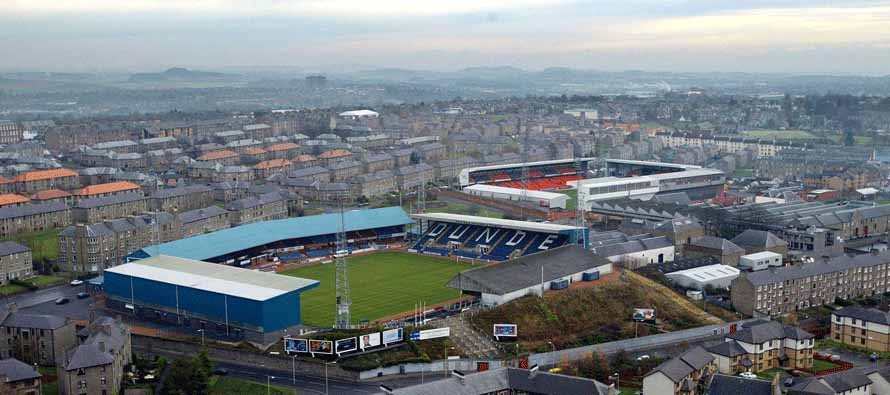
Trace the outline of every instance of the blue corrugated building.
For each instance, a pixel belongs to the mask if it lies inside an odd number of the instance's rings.
[[[332,248],[337,230],[339,213],[318,215],[260,222],[244,225],[144,248],[129,255],[126,259],[130,261],[160,255],[165,255],[218,263],[235,263],[239,258],[259,255],[263,251],[308,245]],[[401,207],[387,207],[385,208],[349,211],[344,214],[346,232],[351,233],[349,239],[369,241],[405,238],[405,226],[414,222]],[[360,232],[371,232],[364,235]]]
[[[147,320],[156,321],[196,331],[202,330],[209,336],[233,340],[246,340],[265,345],[273,343],[287,333],[298,333],[301,326],[300,294],[319,285],[318,281],[226,266],[188,259],[160,255],[106,269],[104,275],[104,287],[107,308]]]

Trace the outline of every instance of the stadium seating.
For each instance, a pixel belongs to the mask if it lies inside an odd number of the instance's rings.
[[[286,252],[278,254],[279,259],[283,261],[297,260],[305,257],[305,255],[299,252],[295,251],[290,251],[292,252]]]
[[[473,259],[478,259],[480,255],[474,252],[473,252],[461,250],[455,250],[451,253],[455,256],[456,256]]]
[[[306,255],[312,258],[318,258],[327,256],[331,254],[332,253],[328,250],[324,249],[321,249],[317,250],[311,250],[306,252]]]
[[[530,242],[525,250],[522,255],[527,255],[535,253],[562,246],[566,244],[568,240],[567,236],[563,235],[558,235],[551,243],[547,244],[547,248],[543,249],[539,248],[541,244],[546,239],[548,235],[543,234],[539,234]]]

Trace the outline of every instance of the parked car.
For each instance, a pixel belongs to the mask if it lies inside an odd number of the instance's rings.
[[[80,292],[75,296],[79,299],[84,299],[89,297],[90,296],[89,293],[85,292]]]
[[[84,282],[81,280],[75,279],[68,283],[72,286],[78,286],[83,284]]]
[[[221,376],[225,376],[228,375],[228,370],[227,370],[223,368],[215,368],[213,371],[213,375]]]
[[[757,375],[751,372],[742,372],[744,373],[740,373],[739,376],[744,378],[751,379],[756,379],[757,377]]]
[[[66,304],[70,302],[70,299],[69,299],[65,297],[61,297],[61,298],[56,299],[55,304],[60,305]]]
[[[831,355],[829,359],[831,360],[829,361],[835,362],[841,360],[841,358],[840,356],[835,354],[836,355]]]
[[[635,359],[638,361],[645,361],[650,359],[650,356],[648,355],[642,355],[638,357]]]

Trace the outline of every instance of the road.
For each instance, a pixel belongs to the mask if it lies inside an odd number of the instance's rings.
[[[316,394],[326,394],[326,383],[324,378],[303,375],[298,371],[284,371],[266,368],[262,366],[246,366],[228,362],[214,361],[215,368],[225,369],[230,376],[263,384],[267,382],[267,376],[270,384],[284,387],[295,388],[297,393]],[[421,378],[412,376],[406,377],[401,377],[371,382],[353,382],[330,378],[327,381],[327,394],[338,395],[365,394],[380,393],[379,386],[383,384],[393,388],[398,388],[412,385],[420,384]],[[169,359],[174,359],[182,356],[174,353],[152,351],[154,352],[139,352],[139,356],[163,356]],[[442,379],[443,375],[427,375],[422,379],[426,382]]]

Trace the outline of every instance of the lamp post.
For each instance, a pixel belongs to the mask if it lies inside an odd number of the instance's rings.
[[[456,348],[454,347],[446,347],[444,351],[445,360],[444,361],[445,366],[444,364],[445,370],[444,368],[445,377],[448,377],[449,373],[449,363],[448,354],[449,350],[452,350]]]
[[[551,346],[551,355],[549,363],[551,367],[554,367],[555,365],[555,360],[556,356],[555,352],[556,350],[555,346],[551,341],[546,342]]]
[[[619,391],[620,393],[620,376],[618,372],[614,372],[610,377],[611,380],[615,383],[616,387],[616,391]]]
[[[271,379],[275,379],[275,376],[267,375],[267,395],[270,395],[271,393]]]
[[[296,355],[295,353],[292,357],[292,370],[293,384],[296,385],[295,372],[295,359]]]
[[[201,333],[201,343],[203,347],[205,344],[205,330],[203,329],[198,329],[197,331]]]

